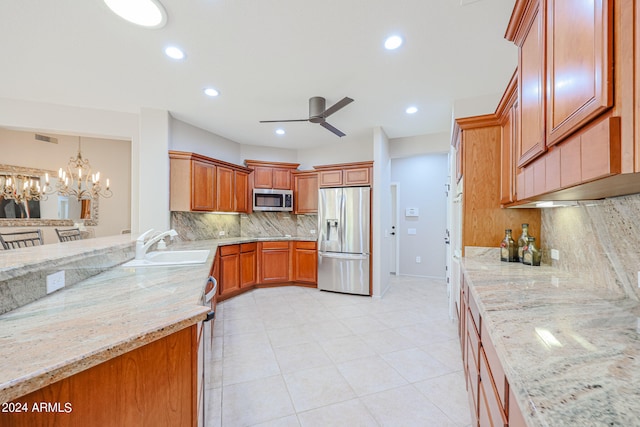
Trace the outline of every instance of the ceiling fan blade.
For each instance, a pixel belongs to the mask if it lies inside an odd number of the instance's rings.
[[[294,119],[292,120],[273,120],[261,121],[258,123],[270,123],[289,122],[306,122],[310,120],[308,119]]]
[[[344,107],[354,101],[354,100],[348,97],[344,97],[344,98],[325,110],[323,115],[325,118],[336,112]]]
[[[326,122],[324,122],[320,123],[321,126],[327,129],[336,135],[340,137],[342,137],[346,135],[346,134]]]

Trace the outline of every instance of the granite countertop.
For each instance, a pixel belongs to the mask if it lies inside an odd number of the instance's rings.
[[[266,240],[314,240],[302,237],[279,236],[262,238],[240,237],[202,241],[178,242],[170,245],[168,250],[197,249],[211,249],[209,256],[204,265],[128,268],[118,266],[0,316],[0,402],[9,401],[120,355],[191,325],[205,318],[209,309],[202,305],[203,290],[218,246],[223,245]],[[115,236],[103,238],[48,245],[0,254],[0,273],[9,279],[18,268],[32,268],[48,257],[54,259],[92,253],[95,249],[132,244],[132,236]]]
[[[608,289],[596,283],[580,279],[550,266],[532,267],[516,263],[503,263],[498,260],[463,258],[462,265],[466,281],[477,303],[482,319],[496,348],[512,390],[529,426],[624,426],[637,425],[640,418],[640,389],[636,385],[640,377],[640,303],[628,297],[618,289]]]

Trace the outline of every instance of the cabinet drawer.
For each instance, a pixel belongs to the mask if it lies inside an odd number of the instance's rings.
[[[468,298],[469,310],[474,323],[475,331],[478,336],[482,336],[480,334],[481,329],[480,328],[481,319],[479,314],[479,310],[476,303],[474,298],[471,292],[469,290],[468,294]]]
[[[467,354],[469,369],[471,369],[471,360],[473,360],[473,364],[475,368],[476,373],[478,372],[479,362],[479,353],[480,339],[478,334],[469,316],[467,316],[467,325],[466,329],[467,341]]]
[[[484,349],[480,349],[480,386],[484,394],[485,406],[493,426],[507,426],[507,421],[504,406],[500,400],[501,398],[498,393],[496,382],[500,382],[500,376],[498,375],[494,378],[490,369]],[[502,377],[502,383],[504,386],[504,377]]]
[[[229,255],[238,254],[240,250],[240,245],[235,244],[233,245],[228,245],[222,246],[219,248],[220,254],[221,256],[225,256]]]
[[[257,249],[257,243],[255,242],[251,242],[253,243],[244,243],[240,245],[240,252],[247,252],[256,251]]]
[[[296,248],[299,249],[316,249],[316,247],[317,243],[314,241],[299,241],[295,243]]]
[[[264,250],[277,249],[288,249],[289,245],[289,241],[264,241],[266,242],[262,242],[262,249]]]
[[[527,427],[527,423],[525,422],[523,414],[516,400],[516,398],[513,394],[511,390],[509,390],[509,395],[508,418],[510,427]]]

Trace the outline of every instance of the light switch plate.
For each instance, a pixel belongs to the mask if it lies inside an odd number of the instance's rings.
[[[48,294],[65,287],[65,274],[64,270],[46,276],[46,290]]]
[[[417,234],[417,230],[414,228],[410,228],[407,231],[409,236],[410,235],[415,235]]]
[[[219,236],[223,236],[227,233],[224,231],[220,231],[218,232]]]
[[[559,260],[559,250],[555,249],[551,249],[551,258],[554,260]]]

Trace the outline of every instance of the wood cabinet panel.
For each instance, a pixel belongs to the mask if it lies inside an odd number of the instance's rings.
[[[220,295],[223,296],[226,294],[236,291],[240,288],[240,264],[239,245],[227,245],[220,248],[230,250],[234,248],[235,252],[225,255],[223,255],[221,251],[219,260],[220,264]]]
[[[268,162],[256,160],[245,160],[245,165],[253,170],[251,181],[252,181],[252,188],[279,189],[292,190],[291,172],[297,170],[299,164],[295,163],[272,162]]]
[[[230,212],[234,210],[235,193],[234,188],[234,172],[232,169],[220,166],[217,166],[216,171],[216,211],[221,212]]]
[[[315,213],[318,211],[318,174],[315,172],[306,172],[302,173],[296,173],[293,175],[294,207],[294,214]]]
[[[235,191],[234,210],[235,212],[248,213],[249,211],[249,202],[250,198],[248,189],[249,189],[248,181],[249,173],[240,171],[235,171]]]
[[[501,138],[501,151],[500,160],[501,168],[500,203],[507,204],[516,201],[516,174],[515,165],[516,161],[515,154],[515,150],[517,126],[517,118],[518,110],[516,98],[517,96],[516,89],[517,79],[514,74],[513,83],[509,86],[513,85],[511,97],[511,104],[507,107],[501,127],[502,131]]]
[[[522,412],[520,408],[512,391],[509,389],[508,409],[508,413],[509,427],[527,427],[527,424],[525,420]]]
[[[254,243],[250,244],[242,244],[240,256],[240,287],[242,288],[255,285],[257,282],[257,245]]]
[[[547,0],[547,63],[548,67],[547,146],[555,144],[612,105],[613,101],[613,71],[612,0],[598,0],[587,2],[580,0]]]
[[[520,155],[517,166],[522,167],[543,153],[546,149],[545,138],[545,19],[538,1],[534,1],[529,4],[529,9],[525,17],[526,22],[525,33],[520,45],[518,71],[519,69],[520,134],[518,151]]]
[[[291,190],[292,187],[291,182],[291,175],[289,169],[282,169],[274,168],[272,171],[273,177],[273,181],[272,179],[274,189],[282,189]]]
[[[290,251],[288,242],[261,242],[260,259],[260,283],[278,283],[290,281]]]
[[[317,282],[317,267],[318,257],[315,242],[294,242],[294,276],[293,280],[297,282],[302,282],[316,284]]]
[[[546,189],[546,160],[544,157],[538,159],[532,163],[533,173],[533,195],[539,195],[545,193]]]
[[[192,186],[191,201],[192,199],[191,209],[197,211],[212,211],[216,209],[215,188],[215,166],[201,161],[192,161]]]
[[[561,178],[560,155],[560,150],[556,149],[550,149],[545,157],[546,163],[546,186],[545,191],[548,192],[556,190],[561,188]]]
[[[580,183],[582,179],[581,174],[581,145],[580,136],[569,138],[558,147],[560,151],[560,163],[561,187],[568,187]]]
[[[268,167],[255,166],[253,172],[253,188],[265,188],[269,189],[273,188],[273,176],[272,169]]]
[[[343,182],[345,186],[369,185],[371,181],[370,178],[370,170],[367,166],[363,168],[344,169],[343,174]]]
[[[22,397],[18,401],[27,403],[30,409],[35,402],[60,402],[64,411],[66,401],[71,404],[71,411],[67,413],[38,412],[22,413],[2,413],[2,424],[18,427],[57,426],[93,426],[97,427],[120,426],[195,426],[197,419],[195,400],[197,368],[193,363],[196,348],[194,340],[194,325],[95,366]]]
[[[592,126],[581,134],[581,175],[582,181],[586,181],[621,173],[621,150],[620,127],[620,117],[611,117]]]
[[[489,335],[485,324],[481,324],[481,329],[483,356],[485,359],[486,366],[484,372],[485,375],[489,374],[493,382],[500,406],[503,411],[505,411],[507,407],[508,397],[508,385],[505,373],[492,341],[489,339]],[[481,372],[481,380],[483,380],[483,372]],[[481,370],[483,369],[481,365]]]
[[[323,171],[319,172],[320,179],[319,186],[324,187],[343,186],[343,176],[341,170],[335,170],[333,171]]]

